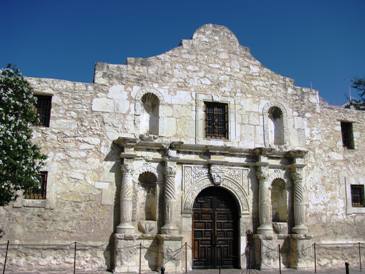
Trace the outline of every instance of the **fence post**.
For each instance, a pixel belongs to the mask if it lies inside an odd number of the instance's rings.
[[[141,263],[142,249],[142,243],[140,243],[139,250],[139,274],[141,274]]]
[[[358,249],[359,255],[359,259],[360,273],[362,271],[362,267],[361,256],[361,244],[362,243],[358,242]]]
[[[350,263],[346,262],[345,263],[346,274],[349,274],[349,264]]]
[[[313,244],[314,254],[314,266],[315,274],[317,272],[316,261],[316,243]]]
[[[219,262],[219,274],[221,274],[222,259],[222,255],[221,252],[222,254],[221,245],[218,250],[219,250],[219,254],[218,252],[219,256],[218,258]]]
[[[73,273],[76,274],[76,255],[77,247],[77,243],[75,240],[74,245],[74,266]]]
[[[5,274],[7,259],[9,245],[9,241],[8,239],[7,243],[5,256],[3,270],[3,274]]]
[[[279,273],[281,274],[281,258],[280,247],[280,243],[278,246],[279,263]]]
[[[185,273],[189,272],[188,271],[187,266],[187,242],[185,242]]]

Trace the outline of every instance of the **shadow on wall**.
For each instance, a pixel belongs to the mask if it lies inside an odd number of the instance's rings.
[[[122,178],[121,163],[120,154],[123,150],[117,145],[113,143],[112,144],[109,152],[104,159],[105,162],[114,162],[114,163],[109,172],[114,173],[115,191],[114,201],[113,208],[113,233],[109,237],[109,241],[107,246],[104,252],[104,256],[107,268],[110,272],[114,267],[114,235],[116,228],[120,222],[120,193]]]

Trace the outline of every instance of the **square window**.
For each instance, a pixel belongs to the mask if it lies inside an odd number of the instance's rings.
[[[25,191],[24,198],[27,199],[32,199],[39,200],[46,199],[47,186],[47,182],[48,172],[46,171],[42,171],[40,172],[39,181],[39,185],[33,189],[29,190],[26,193]]]
[[[365,207],[364,198],[364,185],[351,185],[351,197],[352,207]]]
[[[51,108],[51,104],[52,96],[44,95],[35,95],[36,99],[37,97],[37,102],[36,107],[39,118],[39,123],[36,125],[38,126],[49,127],[50,117]]]
[[[353,124],[354,123],[350,122],[341,121],[341,129],[343,146],[347,148],[348,149],[354,149],[354,145],[353,130]]]
[[[211,138],[223,138],[228,139],[228,104],[212,102],[205,102],[205,129],[206,137]]]

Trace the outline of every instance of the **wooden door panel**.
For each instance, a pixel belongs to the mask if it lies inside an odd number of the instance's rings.
[[[233,204],[232,197],[227,197],[227,194],[217,189],[205,192],[203,190],[203,195],[199,195],[194,204],[193,211],[193,240],[194,244],[193,259],[193,268],[218,268],[220,265],[224,268],[233,268],[238,266],[238,223],[237,206]]]

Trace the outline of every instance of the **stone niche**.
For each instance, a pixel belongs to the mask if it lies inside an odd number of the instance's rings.
[[[272,183],[271,193],[272,213],[272,221],[274,232],[278,234],[288,234],[288,193],[285,182],[281,179],[275,179]]]
[[[147,171],[139,175],[138,180],[137,194],[136,205],[136,214],[138,222],[138,229],[142,234],[149,235],[157,235],[157,225],[158,203],[158,193],[157,180],[156,175],[151,172]]]
[[[141,99],[142,101],[142,109],[141,113],[140,124],[141,134],[154,135],[159,135],[159,104],[160,104],[159,100],[157,96],[151,93],[145,93]]]

